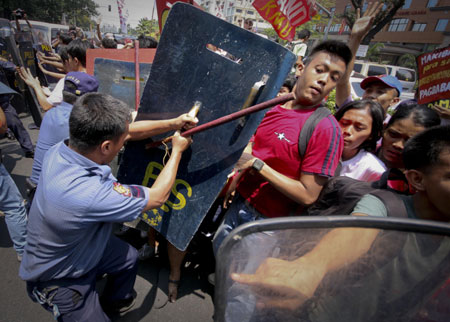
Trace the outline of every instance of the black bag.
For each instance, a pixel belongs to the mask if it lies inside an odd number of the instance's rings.
[[[396,193],[386,189],[379,189],[378,187],[382,186],[381,180],[376,182],[366,182],[343,176],[331,178],[323,188],[317,201],[303,212],[302,215],[315,216],[350,215],[358,201],[366,194],[371,194],[379,198],[384,204],[390,217],[407,217],[407,212],[403,201]]]

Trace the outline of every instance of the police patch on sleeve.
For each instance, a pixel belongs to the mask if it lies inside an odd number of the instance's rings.
[[[145,193],[143,189],[143,187],[139,186],[132,185],[128,186],[129,185],[123,185],[118,182],[114,182],[113,185],[113,190],[122,195],[126,197],[130,197],[132,196],[138,198],[145,198]]]
[[[131,196],[131,192],[129,188],[117,182],[114,182],[113,185],[114,186],[113,189],[114,190],[120,194],[125,195],[123,196],[129,197]]]

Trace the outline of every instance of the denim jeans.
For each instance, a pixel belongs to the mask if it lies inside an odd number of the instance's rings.
[[[235,272],[253,274],[263,261],[269,257],[278,257],[279,249],[277,246],[277,238],[270,232],[260,232],[251,234],[241,238],[239,244],[240,256],[247,258],[240,264],[233,263]],[[237,283],[233,283],[227,290],[226,298],[227,303],[225,313],[225,321],[260,321],[264,318],[265,321],[270,321],[271,317],[261,316],[255,310],[256,300],[253,294],[247,290],[247,287]],[[219,227],[213,240],[213,249],[216,256],[219,248],[225,238],[230,234],[232,230],[245,223],[263,219],[266,218],[246,202],[238,193],[225,216],[223,223]]]
[[[26,243],[27,229],[27,214],[24,203],[24,199],[20,193],[17,187],[4,166],[0,162],[0,209],[4,214],[7,227],[15,249],[18,255],[23,255],[24,249]]]
[[[9,103],[5,103],[7,104],[3,104],[1,108],[3,109],[6,119],[8,127],[14,134],[14,135],[18,141],[24,152],[30,152],[35,151],[29,134],[25,128],[22,122],[18,116],[16,111],[14,107]]]
[[[249,205],[245,204],[245,199],[237,193],[230,207],[226,212],[225,217],[222,223],[217,230],[215,235],[213,239],[213,250],[216,257],[219,248],[225,238],[230,234],[232,230],[245,223],[265,218],[255,209]]]

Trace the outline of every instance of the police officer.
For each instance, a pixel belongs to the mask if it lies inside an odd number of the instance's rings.
[[[22,122],[19,118],[15,109],[10,103],[11,98],[11,94],[6,94],[4,95],[0,95],[0,105],[5,114],[8,125],[8,129],[12,132],[17,139],[23,150],[26,158],[34,158],[34,148],[31,139]],[[7,73],[15,73],[16,67],[13,63],[6,61],[0,57],[0,80],[3,84],[8,85]]]
[[[27,222],[27,215],[24,203],[24,200],[17,187],[2,163],[0,149],[0,209],[4,214],[7,228],[17,254],[17,259],[21,262],[25,246],[27,230],[26,228]],[[4,134],[7,129],[7,121],[2,109],[0,109],[0,134]],[[16,92],[7,86],[0,82],[0,98],[5,95],[8,96]]]
[[[97,93],[88,93],[77,100],[72,109],[69,121],[70,139],[57,144],[47,151],[29,217],[27,244],[19,273],[20,277],[26,281],[29,296],[55,315],[57,321],[110,321],[105,312],[124,312],[134,304],[133,289],[137,271],[137,250],[111,234],[113,222],[123,222],[135,220],[142,212],[162,206],[169,196],[175,180],[182,153],[191,144],[191,139],[182,137],[177,131],[172,141],[172,153],[164,168],[151,188],[134,185],[122,185],[114,178],[108,165],[122,147],[125,141],[134,138],[135,132],[129,133],[130,109],[123,103],[108,95]],[[108,273],[107,283],[100,301],[95,288],[96,277]],[[165,123],[161,121],[161,129],[167,130]],[[158,121],[154,121],[154,131],[158,128]],[[142,132],[135,135],[140,139]]]

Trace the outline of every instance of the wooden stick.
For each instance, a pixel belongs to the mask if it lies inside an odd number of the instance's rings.
[[[293,93],[289,93],[275,98],[238,111],[219,118],[215,120],[206,123],[193,128],[181,133],[181,136],[186,137],[206,130],[234,120],[246,115],[257,112],[261,110],[281,104],[283,104],[295,98]],[[160,141],[156,141],[148,144],[146,146],[147,149],[151,148],[156,147],[171,140],[173,136],[170,136]]]

